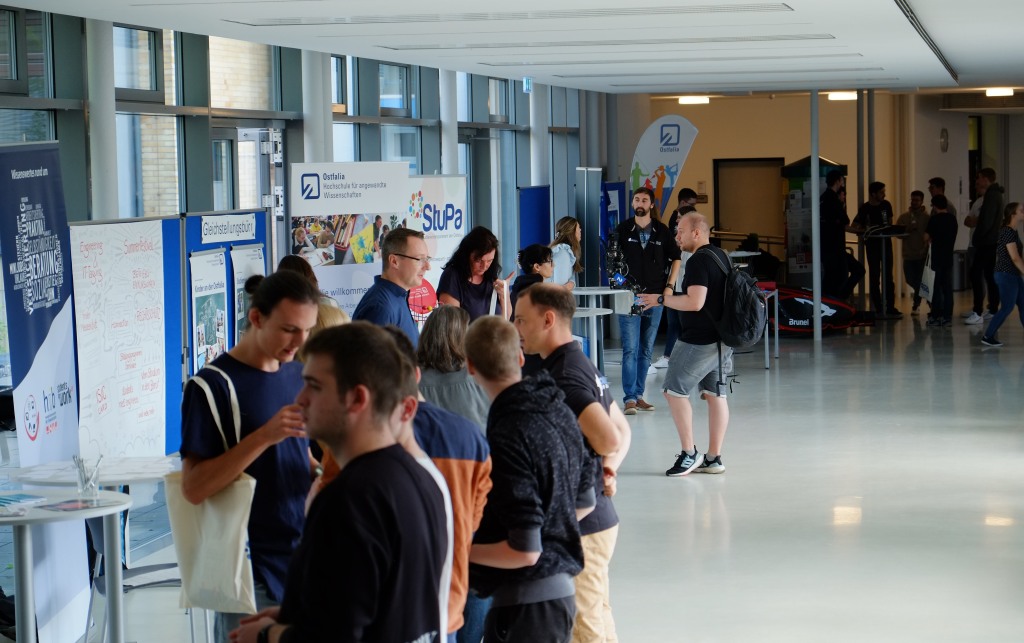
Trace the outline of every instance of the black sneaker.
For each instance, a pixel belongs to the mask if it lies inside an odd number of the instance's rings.
[[[720,454],[713,459],[709,459],[705,457],[701,465],[698,466],[694,471],[694,473],[698,473],[717,474],[722,473],[726,470],[722,462]]]
[[[670,469],[666,470],[666,475],[672,477],[677,477],[684,476],[692,472],[696,468],[702,464],[703,460],[703,455],[696,451],[691,454],[685,452],[678,454],[674,464]]]
[[[983,336],[980,342],[986,346],[993,347],[1001,347],[1004,345],[994,337]]]

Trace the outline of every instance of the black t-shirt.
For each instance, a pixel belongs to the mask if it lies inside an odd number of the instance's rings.
[[[998,230],[997,239],[996,258],[995,271],[1017,275],[1021,274],[1017,267],[1011,260],[1007,247],[1010,244],[1015,244],[1017,250],[1018,256],[1021,256],[1022,248],[1022,244],[1019,235],[1015,229],[1007,226],[1003,226]]]
[[[705,345],[718,342],[720,338],[711,320],[720,318],[723,310],[726,275],[709,252],[715,253],[726,268],[731,267],[731,259],[724,251],[709,244],[702,247],[688,259],[682,286],[683,294],[687,294],[689,286],[706,286],[707,294],[703,308],[699,311],[682,311],[680,340],[691,345]]]
[[[849,221],[844,205],[835,191],[829,188],[824,191],[820,198],[820,233],[823,256],[836,251],[845,252],[845,229]]]
[[[894,223],[893,209],[891,203],[886,200],[882,200],[879,204],[874,205],[869,202],[862,203],[854,222],[867,228],[880,225],[890,225]],[[868,247],[881,248],[883,240],[891,247],[891,238],[867,238]]]
[[[433,477],[398,444],[362,455],[351,461],[317,496],[309,512],[302,540],[292,559],[278,622],[292,626],[287,640],[306,643],[437,640],[444,637],[440,630],[439,585],[447,551],[447,529],[443,496]]]
[[[584,354],[577,342],[573,341],[558,348],[538,366],[549,372],[565,396],[565,402],[577,418],[594,402],[600,403],[607,413],[610,409],[612,400],[607,379]],[[596,454],[584,438],[588,450],[595,459],[595,492],[597,496],[596,508],[580,522],[580,533],[586,535],[601,532],[618,524],[619,520],[611,499],[604,495],[603,458]]]
[[[948,212],[932,213],[925,232],[931,238],[931,268],[936,269],[950,269],[953,265],[953,258],[954,246],[958,231],[958,225],[955,216]]]

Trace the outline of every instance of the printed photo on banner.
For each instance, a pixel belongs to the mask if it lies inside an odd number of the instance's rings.
[[[666,212],[671,210],[676,201],[673,194],[676,182],[698,132],[695,126],[682,116],[668,115],[657,119],[646,129],[639,142],[635,151],[629,177],[630,192],[640,187],[646,187],[654,191],[656,206],[667,224]]]
[[[248,326],[248,311],[250,304],[250,296],[245,290],[245,283],[248,278],[254,275],[266,275],[266,265],[263,245],[253,246],[232,247],[231,252],[231,259],[234,275],[234,299],[235,303],[234,320],[234,344],[238,341]]]
[[[225,256],[223,251],[190,256],[191,289],[192,295],[192,334],[194,369],[197,371],[227,350],[227,297]]]
[[[309,216],[292,217],[292,254],[298,254],[307,260],[312,266],[335,265],[368,264],[380,260],[380,244],[387,232],[393,229],[398,216],[357,214],[352,215]]]

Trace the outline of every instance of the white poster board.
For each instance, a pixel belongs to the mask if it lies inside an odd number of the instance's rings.
[[[231,261],[233,266],[235,295],[234,329],[235,337],[233,343],[237,343],[246,328],[247,316],[251,298],[245,291],[245,283],[249,277],[256,275],[266,275],[266,265],[263,244],[251,246],[231,247]]]
[[[190,287],[192,306],[192,328],[193,363],[196,372],[227,349],[228,316],[227,303],[227,277],[224,249],[215,250],[192,254],[189,259],[191,280]]]
[[[85,225],[71,227],[71,246],[75,308],[76,343],[79,361],[80,411],[79,445],[82,457],[91,460],[103,456],[164,456],[165,422],[164,268],[161,221],[140,221],[110,225]]]

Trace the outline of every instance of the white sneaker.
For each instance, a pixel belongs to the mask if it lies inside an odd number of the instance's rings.
[[[669,362],[669,358],[665,356],[661,356],[657,361],[652,364],[652,367],[658,369],[667,368]]]
[[[973,310],[969,310],[960,313],[961,318],[967,318],[975,314]]]
[[[971,325],[976,325],[980,324],[985,320],[982,316],[977,314],[976,312],[972,312],[972,314],[964,320],[964,324]]]
[[[991,320],[994,315],[990,312],[986,311],[983,315],[984,320],[987,321]]]
[[[650,365],[647,374],[649,376],[654,375],[657,373],[657,369],[654,367],[656,366]]]

